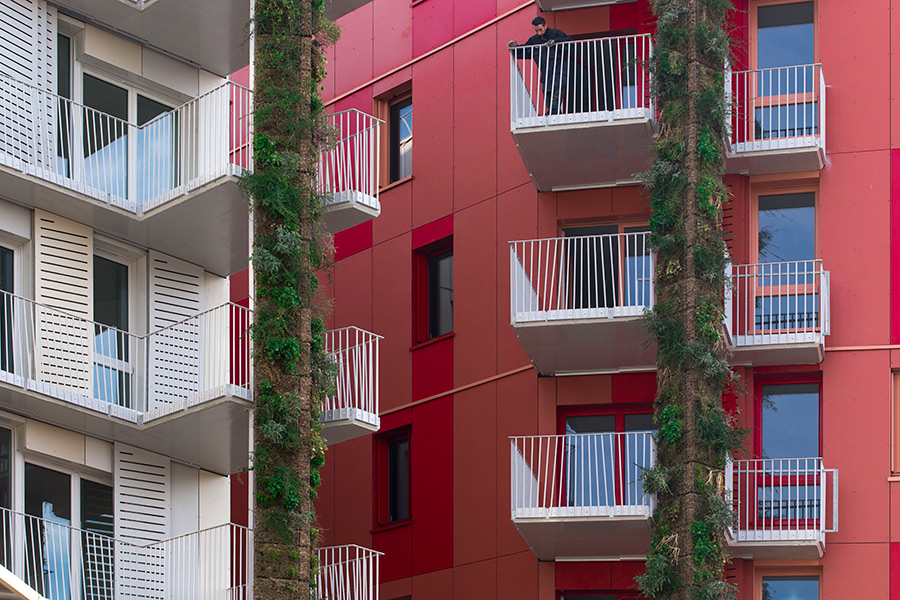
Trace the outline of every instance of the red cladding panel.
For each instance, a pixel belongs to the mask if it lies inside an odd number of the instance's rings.
[[[412,268],[411,236],[407,233],[379,244],[372,249],[373,264],[377,266],[372,273],[373,287],[372,305],[373,309],[373,331],[386,334],[380,348],[381,370],[381,393],[382,411],[407,404],[410,400],[411,364],[409,347],[412,341],[412,297],[410,279]],[[382,423],[383,430],[388,427]]]
[[[641,3],[635,1],[634,3],[618,4],[614,5],[609,8],[609,29],[612,31],[633,30],[638,28],[640,20],[638,11]]]
[[[373,242],[373,221],[370,220],[345,230],[338,232],[334,235],[335,255],[335,260],[339,261],[371,247]]]
[[[890,190],[891,212],[891,235],[890,250],[891,264],[890,268],[891,276],[891,339],[890,344],[900,344],[900,149],[891,149],[891,179]]]
[[[408,524],[395,528],[385,530],[372,535],[373,546],[376,551],[383,552],[380,563],[380,580],[384,582],[409,577],[412,572],[412,536],[413,524]]]
[[[230,477],[231,494],[230,513],[230,521],[235,524],[245,526],[249,526],[249,495],[250,493],[248,481],[249,477],[247,472],[232,474]]]
[[[369,3],[343,17],[340,22],[341,31],[349,33],[341,36],[335,46],[335,94],[340,95],[358,86],[371,80],[373,76],[373,7]]]
[[[419,347],[412,351],[412,400],[417,400],[432,396],[439,393],[445,392],[453,388],[453,338],[449,337]]]
[[[449,215],[445,217],[419,227],[412,232],[412,244],[413,250],[417,250],[423,247],[453,235],[453,216]]]
[[[556,589],[562,591],[595,590],[609,590],[611,583],[611,572],[613,563],[607,562],[556,562]]]
[[[612,401],[615,403],[647,403],[651,402],[655,399],[657,388],[657,384],[656,373],[625,373],[612,375]]]
[[[612,563],[610,588],[617,590],[628,590],[637,589],[635,582],[635,577],[643,573],[645,564],[643,561],[625,561]]]
[[[485,0],[455,0],[453,14],[453,36],[455,37],[463,34],[485,23],[496,16],[496,7],[494,2]]]
[[[233,274],[229,277],[229,286],[230,302],[236,303],[249,299],[249,280],[250,270],[246,269],[237,273]]]
[[[372,2],[374,17],[374,70],[376,74],[381,74],[409,61],[412,57],[412,8],[409,2],[398,2],[394,0],[375,0]]]
[[[895,542],[890,544],[890,600],[900,600],[900,543]]]
[[[453,39],[453,8],[454,0],[426,0],[414,5],[412,9],[412,51],[415,58]]]
[[[410,444],[412,539],[413,552],[412,569],[414,575],[450,568],[453,561],[453,397],[449,396],[414,407]]]

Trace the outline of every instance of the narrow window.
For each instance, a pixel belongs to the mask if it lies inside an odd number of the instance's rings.
[[[128,266],[94,255],[94,354],[94,394],[95,398],[132,409],[130,389],[131,376],[129,360],[131,339],[128,333]]]
[[[410,518],[409,493],[409,440],[408,435],[388,441],[388,487],[389,491],[388,506],[389,511],[388,520],[392,523]]]
[[[88,74],[84,74],[83,85],[83,136],[84,176],[87,184],[121,198],[127,197],[128,181],[128,145],[127,141],[128,123],[128,91],[124,88],[120,87]]]
[[[389,158],[390,168],[390,182],[394,182],[412,175],[412,98],[408,97],[394,103],[390,107],[390,154]]]
[[[138,93],[136,105],[137,110],[136,151],[137,164],[143,166],[136,172],[137,203],[141,205],[172,189],[175,184],[175,167],[177,163],[177,115],[171,112],[172,108]]]
[[[815,61],[814,42],[814,1],[759,7],[757,25],[757,67],[763,69],[813,64]]]
[[[71,499],[71,476],[57,471],[26,463],[24,476],[25,496],[24,532],[26,547],[26,557],[45,557],[39,561],[28,560],[34,564],[26,565],[26,583],[44,597],[57,598],[68,596],[68,580],[59,576],[70,573],[71,561],[71,529],[72,522]]]
[[[13,251],[7,248],[0,247],[0,370],[7,372],[13,372],[14,368],[13,355],[13,327],[14,299],[12,295],[14,291],[14,272]]]
[[[428,257],[428,305],[429,339],[449,333],[453,330],[453,254],[451,249]]]
[[[58,99],[57,132],[57,162],[58,172],[65,176],[70,177],[71,160],[72,152],[71,144],[72,138],[71,87],[71,41],[69,37],[58,34],[57,39],[58,50],[57,55],[57,91]]]

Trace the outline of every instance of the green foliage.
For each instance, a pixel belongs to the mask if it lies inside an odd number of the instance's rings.
[[[658,433],[658,438],[668,444],[675,444],[681,437],[684,429],[683,416],[683,406],[676,404],[663,407],[654,418],[659,428]]]

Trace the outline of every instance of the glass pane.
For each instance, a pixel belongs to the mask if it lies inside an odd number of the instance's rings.
[[[67,600],[70,596],[70,562],[71,489],[69,475],[26,463],[25,468],[25,513],[31,516],[26,518],[26,550],[25,581],[43,596],[52,600]]]
[[[625,263],[624,261],[625,297],[625,306],[648,307],[652,304],[651,289],[653,274],[651,266],[651,249],[649,245],[649,236],[633,235],[627,237]],[[630,227],[625,229],[626,234],[649,232],[649,227]]]
[[[12,250],[0,246],[0,370],[11,373],[14,369],[13,354],[13,297],[9,294],[13,293],[14,264],[13,260],[14,254]]]
[[[90,186],[122,198],[127,197],[128,146],[127,141],[128,97],[127,90],[85,73],[83,84],[84,121],[83,128],[84,174],[86,184]]]
[[[58,172],[66,176],[70,176],[71,136],[71,122],[70,103],[66,100],[71,98],[71,51],[70,38],[63,35],[57,35],[57,93],[59,97],[58,103],[57,130],[57,162]]]
[[[94,256],[94,343],[94,397],[107,402],[131,408],[130,388],[129,339],[128,332],[128,267],[98,256]]]
[[[11,430],[4,428],[0,428],[0,508],[7,509],[1,512],[0,527],[2,531],[3,542],[0,546],[0,565],[11,570],[15,566],[12,562],[12,531],[13,523],[11,519],[11,515],[8,511],[11,507]]]
[[[85,600],[111,600],[114,596],[114,547],[112,540],[114,533],[113,488],[109,486],[82,479],[81,486],[81,513],[82,547],[84,566],[83,576],[84,578]]]
[[[412,99],[407,99],[392,106],[390,120],[391,132],[391,181],[396,181],[411,175],[412,155]]]
[[[792,261],[805,261],[815,259],[815,193],[806,193],[759,196],[758,231],[759,263],[765,263]]]
[[[142,204],[174,188],[177,157],[177,116],[170,112],[172,108],[138,94],[137,99],[137,123],[139,127],[136,131],[137,145],[137,163],[141,167],[136,171],[137,203]]]
[[[614,225],[601,226],[581,227],[563,229],[564,236],[577,238],[567,241],[568,252],[565,258],[567,260],[562,277],[567,281],[572,300],[569,305],[577,309],[600,308],[611,308],[619,305],[619,246],[618,227]]]
[[[428,291],[429,313],[429,338],[437,337],[453,331],[453,258],[452,251],[428,258],[428,269],[429,287]]]
[[[759,7],[758,18],[757,45],[758,49],[757,64],[760,69],[811,64],[815,62],[814,51],[814,1],[789,4]]]
[[[389,443],[388,448],[389,474],[389,519],[391,523],[409,518],[409,441],[407,437]]]
[[[764,577],[762,580],[762,596],[763,600],[819,600],[819,581],[818,577]]]
[[[819,388],[817,383],[805,384],[767,385],[762,388],[762,457],[768,459],[819,457]]]
[[[565,468],[565,479],[567,483],[567,497],[569,506],[612,506],[615,502],[615,461],[614,436],[577,435],[577,434],[610,433],[615,431],[615,415],[610,415],[568,416],[565,421],[566,429],[565,449],[566,453]]]

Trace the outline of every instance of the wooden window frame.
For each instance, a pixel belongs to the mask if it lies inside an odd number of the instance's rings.
[[[814,63],[817,63],[819,59],[819,33],[818,10],[818,0],[750,0],[749,6],[748,35],[749,38],[748,43],[750,51],[749,61],[750,69],[755,71],[758,67],[758,8],[764,7],[793,4],[797,4],[808,1],[813,1],[814,5],[813,10],[814,44]]]
[[[411,179],[413,175],[391,182],[391,159],[392,155],[391,140],[392,126],[391,115],[393,106],[412,98],[412,82],[408,81],[375,98],[373,105],[373,112],[375,117],[382,120],[386,125],[384,135],[380,135],[379,151],[380,155],[378,179],[379,187],[383,190]]]

